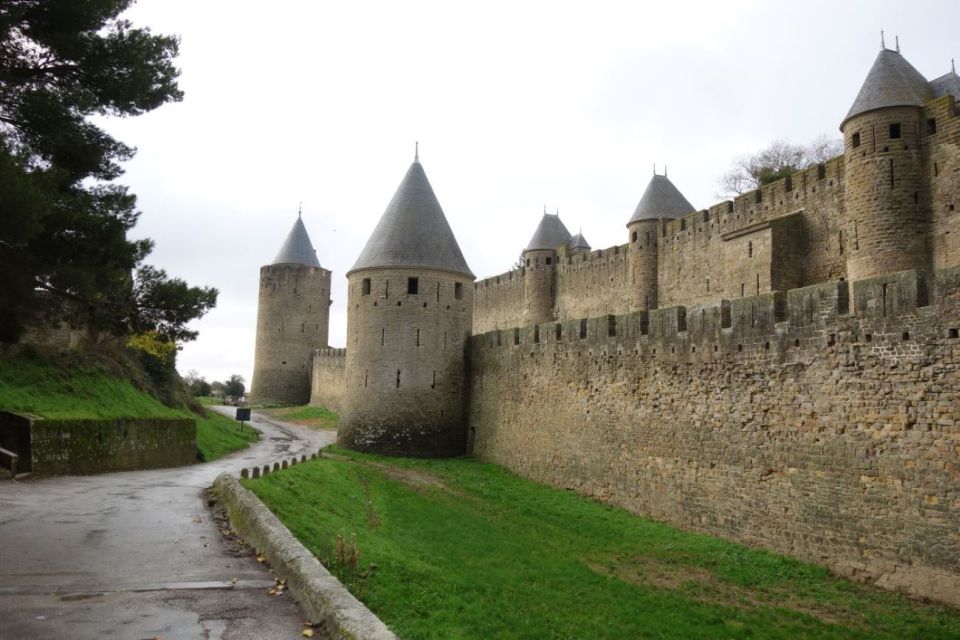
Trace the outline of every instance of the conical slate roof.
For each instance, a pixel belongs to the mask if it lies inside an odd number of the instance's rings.
[[[930,85],[921,73],[914,68],[900,53],[883,48],[878,55],[848,113],[841,124],[841,129],[848,120],[855,116],[880,108],[899,106],[922,106],[933,97]]]
[[[930,85],[933,92],[933,97],[938,98],[946,94],[952,95],[956,100],[960,101],[960,77],[956,72],[952,71],[932,81],[931,80]]]
[[[429,268],[459,273],[473,279],[474,275],[466,264],[464,257],[419,160],[414,160],[353,267],[346,275],[361,269],[399,267],[412,267]]]
[[[694,211],[694,207],[673,184],[665,175],[659,175],[655,174],[649,182],[633,215],[627,224],[642,220],[662,218],[676,218]]]
[[[568,243],[571,239],[571,235],[557,215],[553,215],[544,213],[542,218],[533,236],[524,251],[537,250],[553,250],[560,246]]]
[[[583,233],[578,233],[571,238],[568,243],[568,247],[571,249],[584,249],[589,251],[591,247],[582,234]]]
[[[313,267],[320,267],[314,248],[301,218],[299,216],[287,236],[280,250],[272,262],[271,265],[284,264],[300,264]]]

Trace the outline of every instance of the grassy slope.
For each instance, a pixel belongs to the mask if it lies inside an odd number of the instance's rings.
[[[102,366],[87,363],[61,367],[41,360],[19,356],[0,359],[0,409],[29,412],[49,418],[72,418],[77,419],[137,417],[182,417],[183,412],[167,407],[151,396],[135,388],[130,381],[109,375]]]
[[[336,429],[339,421],[339,416],[324,407],[305,405],[260,410],[265,414],[281,420],[320,429]]]
[[[526,481],[496,466],[463,459],[436,461],[380,458],[339,451],[343,459],[322,458],[245,484],[260,496],[304,543],[403,638],[770,638],[793,637],[840,638],[960,638],[960,613],[830,576],[824,569],[702,535],[684,532],[572,494]],[[361,557],[356,572],[337,560],[334,538],[339,533],[356,538]]]
[[[212,411],[204,409],[205,418],[186,410],[167,407],[148,393],[137,389],[128,379],[122,379],[104,366],[90,362],[66,362],[62,363],[23,356],[0,358],[0,409],[33,413],[52,419],[104,419],[150,417],[187,417],[196,419],[198,450],[203,460],[209,461],[246,446],[257,437],[256,431],[249,428],[240,433],[235,422]]]
[[[246,448],[250,442],[258,440],[258,432],[248,425],[243,426],[242,431],[240,423],[214,411],[205,409],[206,417],[202,418],[197,417],[197,445],[202,459],[208,462],[219,458],[238,449]]]

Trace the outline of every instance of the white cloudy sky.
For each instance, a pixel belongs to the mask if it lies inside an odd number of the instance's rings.
[[[668,165],[671,179],[699,209],[715,202],[716,180],[734,156],[755,150],[780,137],[803,143],[824,133],[834,135],[879,49],[879,30],[900,35],[903,54],[928,78],[948,72],[951,57],[960,57],[960,4],[955,0],[762,2],[743,0],[692,2],[369,2],[205,0],[141,0],[127,15],[138,24],[181,36],[181,84],[186,99],[139,118],[109,122],[110,131],[140,150],[123,179],[138,195],[143,214],[134,235],[154,238],[158,246],[149,261],[192,283],[214,285],[221,291],[218,307],[196,324],[201,336],[180,354],[179,370],[196,369],[210,380],[252,373],[259,267],[273,258],[303,202],[304,219],[323,266],[334,271],[331,345],[343,346],[345,330],[345,276],[411,161],[415,139],[420,141],[421,159],[471,268],[481,278],[507,270],[529,238],[545,205],[598,249],[626,241],[625,224],[645,188],[653,163]]]

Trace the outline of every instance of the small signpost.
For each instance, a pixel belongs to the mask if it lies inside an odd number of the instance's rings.
[[[248,407],[238,407],[236,410],[236,420],[240,421],[240,428],[242,432],[245,421],[251,421],[251,409]]]

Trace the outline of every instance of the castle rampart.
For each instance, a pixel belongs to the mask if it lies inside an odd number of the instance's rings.
[[[700,305],[550,323],[486,333],[471,338],[470,423],[471,450],[479,458],[504,465],[528,477],[613,502],[650,517],[824,564],[841,574],[960,605],[960,542],[954,534],[960,525],[960,405],[960,268],[941,272],[932,292],[918,271],[902,272],[856,283],[836,282]]]
[[[342,412],[344,395],[346,391],[345,383],[346,348],[323,348],[314,350],[311,367],[311,389],[310,404],[323,406],[338,414]]]

